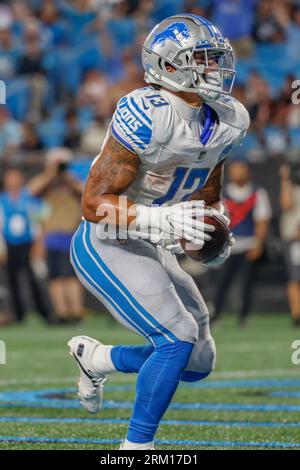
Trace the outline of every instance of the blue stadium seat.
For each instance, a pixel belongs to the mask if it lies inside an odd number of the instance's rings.
[[[42,144],[46,148],[50,148],[62,146],[63,144],[66,132],[66,126],[64,122],[60,119],[56,119],[52,117],[49,119],[44,121],[38,125],[38,134]]]
[[[88,174],[91,164],[92,160],[90,157],[80,156],[80,158],[77,157],[76,160],[72,161],[68,166],[68,168],[73,175],[78,179],[83,182],[85,182],[87,178]]]
[[[242,159],[247,160],[249,157],[249,153],[254,150],[261,150],[261,145],[258,139],[258,138],[257,134],[253,131],[249,130],[245,138],[240,146],[235,146],[230,154],[229,160],[236,159]]]
[[[10,80],[6,83],[6,90],[7,96],[6,96],[8,108],[9,108],[11,113],[14,118],[21,121],[26,119],[29,110],[30,102],[30,87],[27,78],[17,78]]]
[[[94,116],[94,110],[89,107],[82,107],[78,109],[78,118],[80,131],[83,132],[88,128],[89,128],[93,120]]]
[[[236,68],[237,72],[236,79],[237,83],[243,84],[247,81],[249,76],[252,71],[257,69],[257,63],[255,57],[251,57],[249,58],[244,58],[246,59],[239,58],[237,59],[236,64]]]
[[[283,58],[285,58],[287,54],[287,43],[277,44],[272,43],[264,44],[257,43],[255,46],[255,56],[258,63],[264,64],[268,64],[277,62],[282,63],[284,62]]]

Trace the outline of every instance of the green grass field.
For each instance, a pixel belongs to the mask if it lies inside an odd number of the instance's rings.
[[[217,366],[215,372],[205,381],[194,384],[181,384],[173,401],[173,405],[166,414],[157,435],[157,449],[247,449],[300,447],[300,367],[291,363],[291,342],[300,338],[300,331],[291,327],[288,315],[254,315],[245,329],[238,329],[235,318],[228,316],[213,332],[217,345]],[[34,318],[30,318],[25,326],[11,326],[0,331],[0,339],[7,343],[7,364],[0,367],[0,449],[113,449],[118,447],[117,441],[124,438],[134,394],[135,375],[115,374],[106,385],[103,410],[98,415],[90,415],[79,407],[75,392],[77,375],[77,368],[68,352],[67,341],[72,335],[85,334],[96,337],[109,344],[140,344],[142,339],[128,332],[107,315],[100,315],[88,319],[81,327],[46,327]]]

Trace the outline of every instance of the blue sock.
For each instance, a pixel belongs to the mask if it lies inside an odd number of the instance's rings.
[[[150,345],[140,346],[126,346],[120,345],[112,348],[111,353],[111,359],[117,371],[125,373],[138,373],[144,363],[153,352],[154,351],[154,347]]]
[[[136,397],[132,419],[131,419],[127,436],[127,440],[136,443],[144,443],[153,441],[154,435],[161,419],[167,409],[176,390],[182,373],[185,368],[193,348],[193,344],[179,340],[172,343],[165,343],[156,347],[142,366],[138,375]]]

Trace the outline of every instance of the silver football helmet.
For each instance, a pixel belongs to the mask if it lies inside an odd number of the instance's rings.
[[[235,74],[233,50],[228,40],[224,38],[218,28],[206,19],[200,16],[188,14],[182,14],[167,18],[157,25],[150,33],[144,43],[142,53],[142,60],[145,73],[145,79],[147,83],[154,83],[175,91],[196,92],[203,97],[216,99],[222,94],[230,94],[235,78]]]

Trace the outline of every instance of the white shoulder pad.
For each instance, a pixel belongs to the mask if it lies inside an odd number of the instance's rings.
[[[249,114],[245,107],[238,100],[233,97],[229,96],[221,96],[218,100],[214,101],[210,100],[208,104],[216,111],[221,122],[224,122],[238,129],[243,133],[249,128],[250,122]]]

